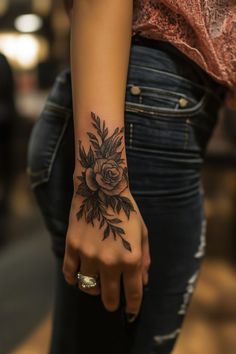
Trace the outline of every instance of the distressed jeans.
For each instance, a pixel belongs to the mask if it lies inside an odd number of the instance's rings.
[[[140,312],[134,323],[127,323],[124,311],[124,293],[122,288],[119,309],[114,312],[108,312],[104,307],[99,296],[91,296],[66,283],[62,273],[63,259],[70,204],[73,192],[74,147],[72,103],[70,73],[69,69],[64,70],[57,78],[43,110],[32,131],[28,151],[28,171],[32,187],[51,237],[52,247],[55,254],[56,270],[56,282],[53,327],[49,354],[167,354],[171,353],[181,330],[188,306],[197,281],[202,259],[205,253],[206,218],[204,208],[204,193],[201,176],[207,145],[217,121],[225,92],[223,87],[214,81],[200,68],[168,43],[150,41],[152,46],[132,41],[126,91],[125,114],[125,140],[131,192],[135,199],[149,231],[150,252],[152,261],[149,273],[149,283],[145,288]]]

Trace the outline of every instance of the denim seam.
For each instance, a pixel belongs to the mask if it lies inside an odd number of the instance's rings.
[[[157,345],[161,345],[165,343],[167,341],[175,339],[180,333],[181,331],[181,329],[179,328],[170,333],[163,335],[155,335],[153,339],[154,339],[154,340]]]
[[[65,114],[65,112],[68,116],[68,114],[72,114],[72,109],[69,108],[64,106],[59,105],[50,100],[49,99],[45,105],[44,110],[44,111],[48,111],[50,112],[54,110],[56,110],[58,114],[59,111],[61,114]],[[67,116],[64,118],[67,119]]]
[[[69,118],[71,114],[68,112],[65,118],[65,121],[62,127],[61,131],[59,135],[56,143],[55,148],[52,155],[49,163],[48,168],[35,172],[31,171],[30,167],[29,170],[31,174],[32,177],[38,173],[39,174],[45,172],[46,174],[46,176],[42,179],[38,181],[34,182],[31,182],[31,188],[33,189],[37,186],[42,184],[48,182],[49,179],[51,175],[54,162],[59,148],[64,135],[67,128],[69,122]]]
[[[141,112],[153,115],[158,114],[156,115],[165,116],[173,116],[175,117],[180,116],[184,118],[185,117],[191,117],[197,115],[201,109],[205,107],[207,95],[206,93],[201,99],[195,106],[191,108],[178,111],[176,110],[171,110],[168,108],[158,108],[158,107],[135,103],[128,101],[125,102],[125,111],[130,112]]]
[[[56,78],[56,80],[57,82],[65,84],[67,81],[66,79],[59,76],[59,77]]]
[[[129,123],[129,146],[132,147],[133,145],[133,123]]]
[[[49,179],[49,176],[47,176],[45,177],[39,181],[35,182],[31,182],[31,189],[33,190],[38,186],[44,184],[42,183],[47,183]]]
[[[143,90],[147,97],[149,95],[147,94],[154,93],[159,94],[161,95],[157,97],[166,98],[166,96],[168,100],[170,99],[174,101],[175,101],[178,99],[183,97],[194,103],[195,101],[190,97],[184,93],[181,93],[169,90],[157,88],[153,86],[146,86],[139,84],[137,84],[141,91],[140,95],[144,94],[142,92]],[[129,91],[131,87],[135,85],[134,83],[130,83],[128,85],[127,83],[127,88]]]
[[[208,92],[215,96],[214,92],[207,87],[203,85],[196,83],[195,82],[188,79],[182,76],[173,73],[167,72],[169,71],[154,69],[154,68],[147,65],[145,66],[135,64],[131,64],[128,66],[140,68],[151,71],[161,74],[165,73],[164,74],[178,79],[199,88],[205,92],[207,91]]]
[[[56,144],[55,149],[52,155],[52,156],[48,169],[48,178],[50,177],[52,170],[53,164],[57,154],[59,148],[65,132],[68,125],[70,114],[71,113],[68,113],[65,118],[65,122],[63,126],[62,130],[59,136]]]
[[[183,149],[185,150],[188,145],[189,141],[189,132],[188,125],[185,125],[184,132],[184,145]]]
[[[29,176],[37,176],[42,174],[48,171],[48,169],[46,168],[39,170],[35,171],[35,172],[30,169],[32,168],[28,167],[27,167],[26,171]]]

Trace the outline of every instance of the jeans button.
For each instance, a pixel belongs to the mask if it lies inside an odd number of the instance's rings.
[[[181,108],[183,108],[187,106],[188,102],[188,100],[184,98],[180,98],[179,100],[179,104]]]
[[[141,88],[139,86],[135,85],[133,85],[130,89],[131,94],[134,95],[140,95],[141,91]]]

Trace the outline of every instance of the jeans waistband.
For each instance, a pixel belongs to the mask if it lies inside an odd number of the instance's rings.
[[[217,82],[204,70],[196,63],[188,57],[172,44],[170,42],[143,37],[137,33],[132,37],[131,46],[142,46],[158,50],[158,55],[165,56],[165,60],[169,62],[172,61],[171,72],[180,75],[185,78],[188,79],[197,84],[208,88],[219,97],[223,99],[228,88]],[[145,57],[145,63],[149,59]]]

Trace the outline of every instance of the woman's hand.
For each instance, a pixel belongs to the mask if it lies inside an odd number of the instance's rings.
[[[148,269],[150,264],[150,260],[147,228],[140,213],[137,205],[130,192],[126,192],[126,196],[132,203],[136,212],[133,212],[129,219],[125,221],[125,212],[121,218],[126,240],[128,241],[132,248],[131,252],[122,245],[122,241],[118,236],[115,241],[111,235],[103,241],[103,230],[99,228],[99,223],[97,220],[93,226],[82,220],[78,223],[76,216],[81,203],[74,197],[71,207],[70,218],[66,242],[66,247],[63,270],[66,281],[70,284],[77,284],[77,272],[80,271],[84,275],[88,275],[92,276],[98,274],[100,278],[100,287],[97,287],[88,289],[80,288],[81,290],[93,295],[101,294],[101,298],[106,309],[110,311],[116,310],[119,305],[120,291],[120,281],[122,275],[126,300],[126,312],[130,314],[137,314],[141,305],[143,288],[148,282]]]
[[[75,193],[71,205],[69,224],[66,239],[66,246],[63,270],[66,281],[70,284],[75,284],[77,280],[77,274],[79,270],[82,275],[89,276],[99,275],[100,285],[93,288],[80,289],[92,295],[100,295],[107,310],[114,311],[119,305],[121,276],[123,281],[126,303],[126,312],[134,315],[138,314],[141,303],[143,286],[148,283],[148,271],[150,260],[147,228],[140,213],[139,209],[129,189],[128,173],[124,145],[124,127],[115,127],[110,133],[104,119],[102,120],[95,113],[91,112],[93,132],[87,132],[90,144],[85,149],[81,140],[79,142],[78,160],[79,164],[74,173],[74,189]]]

